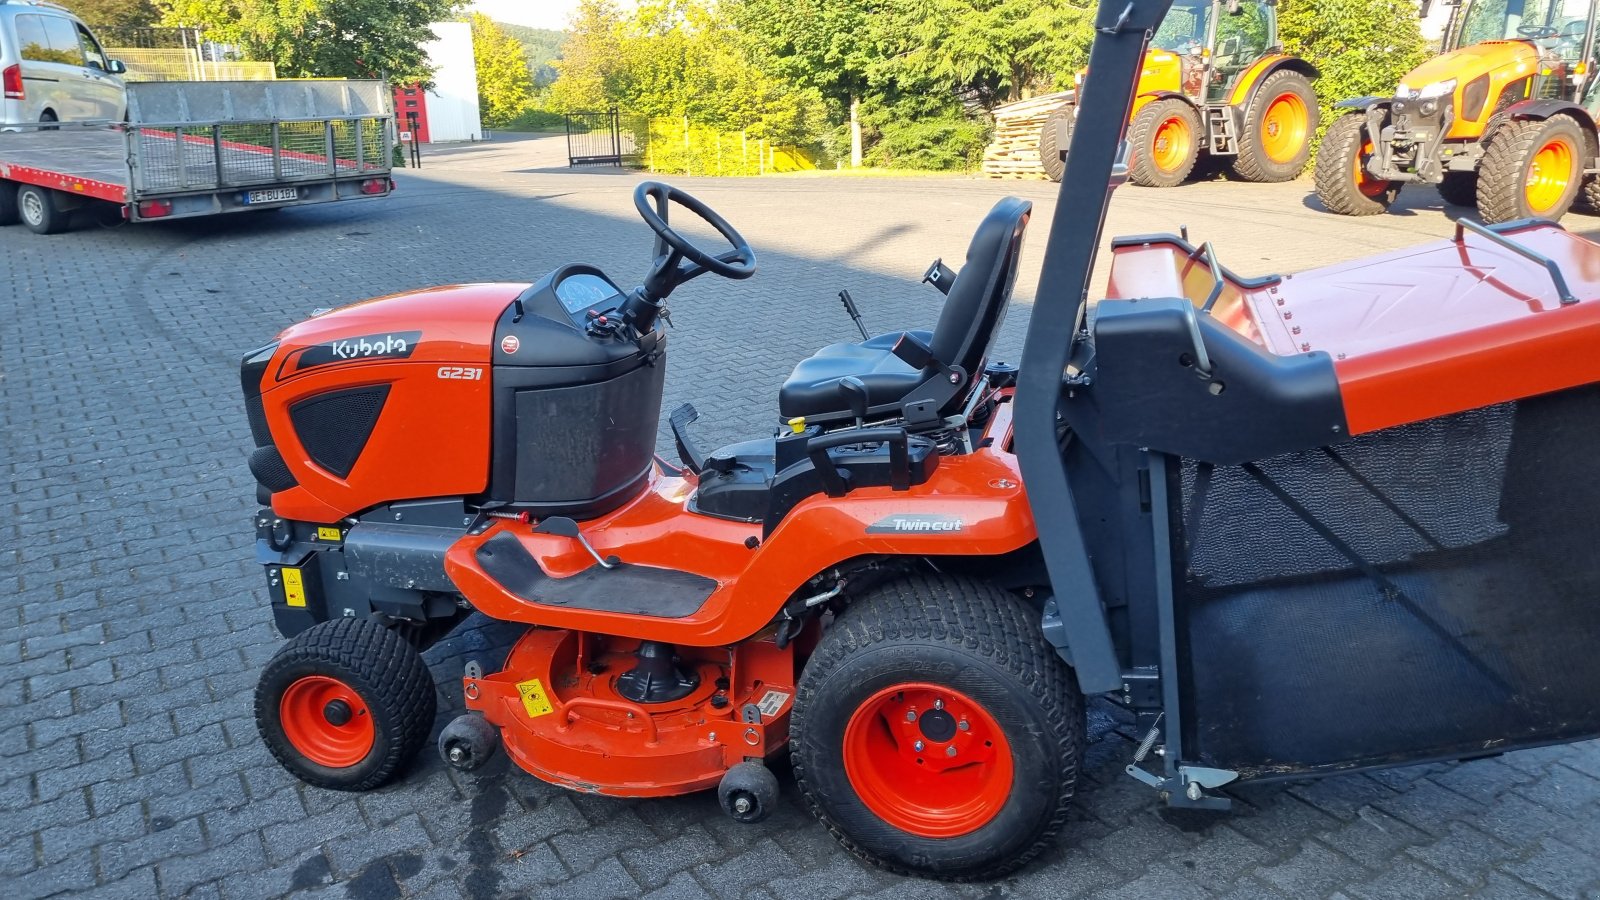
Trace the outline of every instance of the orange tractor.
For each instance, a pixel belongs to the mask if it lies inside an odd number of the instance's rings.
[[[1468,3],[1453,22],[1444,53],[1422,64],[1402,79],[1393,97],[1361,97],[1335,104],[1347,111],[1329,127],[1316,164],[1316,195],[1330,211],[1347,215],[1370,215],[1385,212],[1405,183],[1434,184],[1447,203],[1476,207],[1484,222],[1497,223],[1532,217],[1558,219],[1575,203],[1597,163],[1594,80],[1596,7],[1587,0],[1494,0]],[[1590,183],[1587,199],[1600,202],[1600,195]]]
[[[1308,62],[1282,52],[1277,36],[1276,0],[1187,0],[1175,4],[1153,37],[1143,62],[1127,136],[1130,149],[1130,181],[1148,187],[1174,187],[1188,178],[1203,153],[1215,157],[1233,157],[1232,170],[1243,179],[1256,182],[1282,182],[1298,177],[1309,159],[1310,140],[1318,125],[1318,106],[1310,83],[1319,73]],[[1040,134],[1040,157],[1050,180],[1059,182],[1065,169],[1066,153],[1079,108],[1075,97],[1048,117]]]

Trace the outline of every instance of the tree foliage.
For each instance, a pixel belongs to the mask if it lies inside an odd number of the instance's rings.
[[[470,18],[480,111],[486,124],[494,128],[509,124],[532,103],[532,78],[520,43],[487,16],[480,13],[473,13]]]
[[[1331,105],[1339,100],[1370,95],[1391,95],[1401,78],[1428,56],[1428,47],[1420,32],[1420,23],[1414,0],[1286,0],[1279,10],[1279,35],[1286,51],[1303,57],[1319,68],[1320,76],[1314,84],[1322,115],[1322,129],[1326,129],[1336,114]]]
[[[154,25],[162,15],[151,0],[62,0],[62,4],[84,21],[95,27],[142,27]]]
[[[521,45],[531,73],[535,91],[548,87],[555,80],[557,73],[552,63],[560,57],[560,47],[566,36],[563,31],[525,26],[500,22],[499,27],[518,41]]]
[[[435,38],[429,25],[452,18],[461,0],[165,0],[164,25],[202,28],[206,39],[242,46],[249,57],[274,61],[281,77],[327,77],[386,78],[396,84],[428,81],[432,72],[420,45]]]

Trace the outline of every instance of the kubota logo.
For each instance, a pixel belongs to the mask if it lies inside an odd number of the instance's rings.
[[[318,366],[353,361],[379,359],[403,359],[409,357],[415,350],[421,335],[421,331],[409,331],[347,337],[314,345],[303,350],[295,360],[292,371],[299,371]]]

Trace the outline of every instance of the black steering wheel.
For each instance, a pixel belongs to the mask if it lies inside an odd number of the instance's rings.
[[[656,235],[652,267],[644,282],[644,290],[655,302],[664,299],[678,286],[708,271],[735,280],[750,278],[756,271],[756,256],[748,241],[721,216],[704,203],[686,192],[661,182],[648,181],[640,184],[634,192],[634,201],[639,214]],[[711,226],[731,245],[731,249],[719,254],[713,254],[699,247],[669,226],[669,211],[672,204],[680,205]]]
[[[1520,26],[1516,29],[1519,36],[1531,39],[1540,39],[1554,37],[1560,34],[1560,29],[1553,26],[1545,25],[1541,26]]]

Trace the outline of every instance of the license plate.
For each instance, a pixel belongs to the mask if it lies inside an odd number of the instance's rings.
[[[284,188],[260,190],[247,192],[244,197],[245,204],[252,204],[292,201],[297,199],[297,189],[292,188]]]

